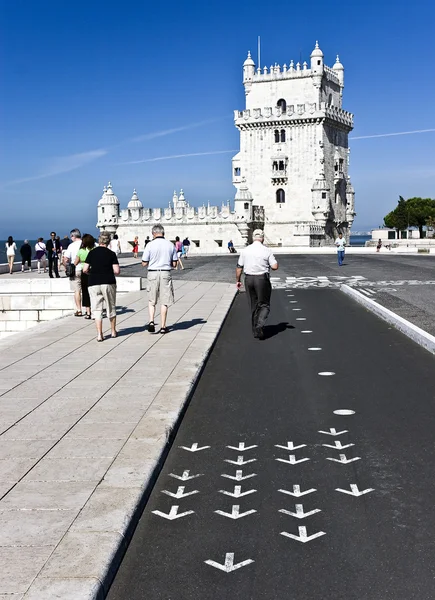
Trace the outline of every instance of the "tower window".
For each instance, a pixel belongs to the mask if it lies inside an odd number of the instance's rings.
[[[322,192],[322,199],[326,199],[327,198],[327,194],[326,192]]]
[[[280,133],[280,138],[281,142],[285,142],[286,140],[286,134],[284,129],[282,129]]]
[[[275,130],[274,133],[275,143],[279,143],[280,139],[280,135],[279,130]]]
[[[101,211],[104,215],[105,210],[104,207],[101,207]]]
[[[245,210],[249,210],[249,203],[247,202],[244,203],[244,208]]]
[[[285,166],[284,161],[279,161],[279,169],[280,171],[284,171],[285,170]]]
[[[236,167],[235,169],[234,167],[234,175],[235,177],[239,177],[241,173],[241,171],[240,167]]]
[[[279,99],[277,103],[277,106],[280,107],[283,113],[286,113],[286,101],[283,99]]]
[[[343,161],[344,163],[343,159],[340,158],[339,161],[339,172],[342,173],[343,171]]]
[[[321,64],[321,61],[319,60],[318,59],[317,63],[320,67]]]
[[[281,203],[285,203],[285,193],[283,189],[278,189],[276,192],[276,203],[283,204]]]
[[[273,166],[272,164],[273,171],[279,170],[278,169],[278,163],[277,161],[273,161]]]

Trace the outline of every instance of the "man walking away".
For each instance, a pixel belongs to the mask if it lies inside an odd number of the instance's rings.
[[[22,260],[22,264],[21,271],[24,272],[24,269],[26,262],[28,266],[28,271],[31,271],[31,263],[32,249],[30,245],[28,240],[26,239],[23,244],[20,248],[20,252]]]
[[[338,238],[336,239],[335,244],[337,248],[338,258],[338,266],[342,266],[344,260],[345,252],[346,241],[343,237],[342,233],[340,233]]]
[[[56,233],[51,231],[50,238],[46,244],[46,248],[48,256],[49,268],[49,277],[53,279],[53,269],[56,279],[60,277],[58,269],[58,258],[61,252],[61,248],[60,243],[56,238]]]
[[[71,283],[72,290],[74,291],[74,297],[76,308],[74,316],[81,317],[83,316],[81,308],[82,308],[81,287],[81,272],[77,276],[74,264],[82,243],[80,230],[74,229],[70,231],[71,242],[64,254],[63,261],[66,268],[68,268],[69,276]]]
[[[245,274],[245,285],[251,309],[252,330],[254,337],[263,340],[264,338],[264,326],[270,311],[271,285],[269,275],[270,268],[274,271],[278,269],[278,264],[271,250],[263,245],[264,237],[263,231],[258,229],[253,232],[253,243],[245,249],[241,251],[236,270],[236,276],[237,286],[240,290],[242,270]]]
[[[183,241],[183,243],[184,255],[186,259],[188,258],[188,254],[190,247],[190,242],[187,236]]]
[[[153,240],[148,244],[144,250],[142,260],[142,265],[148,268],[148,277],[147,288],[149,303],[149,319],[148,330],[151,334],[155,332],[155,324],[154,320],[155,312],[155,308],[159,299],[161,304],[161,324],[160,333],[163,334],[167,333],[166,323],[168,307],[174,303],[174,295],[171,274],[171,269],[176,267],[178,258],[175,246],[168,240],[164,239],[164,229],[162,225],[157,224],[152,229]]]

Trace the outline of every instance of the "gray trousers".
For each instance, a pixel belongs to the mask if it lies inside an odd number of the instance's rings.
[[[252,325],[253,333],[255,333],[256,329],[264,326],[270,311],[270,299],[272,290],[268,273],[261,275],[245,275],[245,285],[249,303],[250,302]]]

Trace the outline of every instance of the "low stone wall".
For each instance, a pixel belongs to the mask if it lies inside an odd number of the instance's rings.
[[[73,314],[75,308],[73,294],[70,288],[70,283],[68,279],[24,279],[14,280],[11,276],[11,280],[2,278],[0,282],[0,339],[35,326],[39,323],[59,318]],[[132,291],[139,291],[141,287],[141,277],[117,277],[117,292],[119,296]]]

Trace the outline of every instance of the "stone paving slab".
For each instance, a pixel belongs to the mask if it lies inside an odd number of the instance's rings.
[[[70,316],[0,341],[0,562],[0,598],[34,600],[103,598],[152,484],[168,439],[182,411],[234,298],[235,287],[226,283],[176,281],[176,302],[169,312],[170,334],[163,336],[146,332],[147,300],[145,292],[135,292],[122,297],[122,308],[118,317],[119,337],[97,344],[94,323]]]

